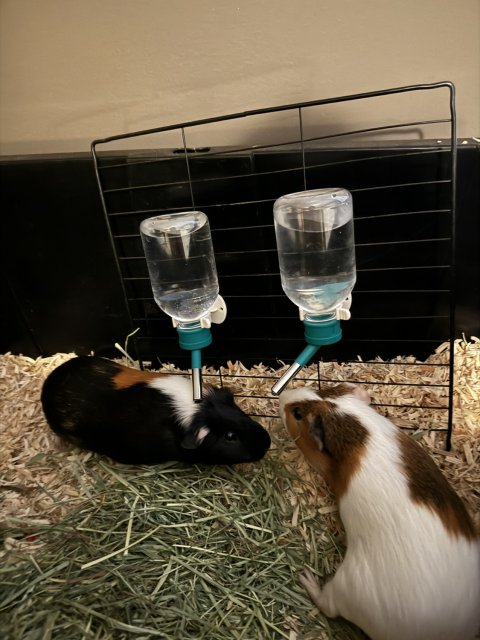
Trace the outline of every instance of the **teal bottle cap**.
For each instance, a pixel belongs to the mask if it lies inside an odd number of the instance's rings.
[[[198,350],[209,346],[212,342],[212,336],[210,330],[207,328],[202,328],[198,326],[193,328],[177,327],[179,339],[180,348],[187,350]]]
[[[304,325],[304,335],[306,342],[310,345],[320,346],[333,344],[341,340],[342,336],[340,321],[334,318],[324,321],[321,320],[321,315],[317,318],[319,319],[306,317],[303,321]]]

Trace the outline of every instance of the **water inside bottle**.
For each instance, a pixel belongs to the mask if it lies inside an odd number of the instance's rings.
[[[141,235],[155,301],[162,310],[173,318],[181,322],[191,322],[199,319],[210,311],[219,293],[218,281],[208,219],[202,212],[188,212],[166,216],[159,216],[145,220],[140,225]]]
[[[275,225],[282,287],[289,299],[310,315],[321,315],[330,313],[351,293],[356,279],[354,244],[354,232],[351,199],[345,190],[333,190],[333,194],[324,194],[325,190],[311,191],[322,196],[312,200],[309,206],[304,205],[307,192],[295,194],[279,199],[275,206]],[[295,201],[291,196],[299,196],[301,206],[295,206]]]

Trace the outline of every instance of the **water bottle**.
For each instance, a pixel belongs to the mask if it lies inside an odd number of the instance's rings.
[[[335,311],[352,291],[356,278],[352,196],[345,188],[327,188],[283,195],[274,203],[274,221],[282,287],[285,293],[308,317],[333,316]]]
[[[143,220],[140,225],[140,232],[148,268],[154,299],[158,306],[166,313],[180,323],[190,323],[198,320],[207,314],[214,304],[219,292],[218,280],[208,218],[202,211],[191,211],[158,216]]]
[[[304,335],[307,345],[272,388],[273,394],[279,394],[300,369],[307,364],[321,346],[334,344],[340,340],[342,335],[339,319],[346,319],[350,317],[346,300],[353,290],[356,278],[352,196],[345,188],[328,188],[283,195],[274,204],[274,221],[282,287],[285,293],[300,309],[304,327]]]

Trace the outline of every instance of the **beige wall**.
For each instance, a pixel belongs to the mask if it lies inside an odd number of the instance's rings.
[[[461,138],[480,134],[480,0],[0,0],[0,150],[2,154],[46,153],[68,151],[86,151],[92,138],[244,110],[420,82],[452,80],[457,86],[458,132]]]

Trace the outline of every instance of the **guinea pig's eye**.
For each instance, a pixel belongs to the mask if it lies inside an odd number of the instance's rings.
[[[229,431],[225,433],[224,438],[227,441],[234,441],[238,439],[237,434],[231,431]]]
[[[300,420],[303,418],[302,413],[299,407],[294,407],[293,412],[292,410],[293,415],[296,420]]]

